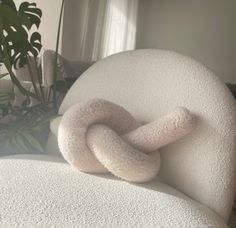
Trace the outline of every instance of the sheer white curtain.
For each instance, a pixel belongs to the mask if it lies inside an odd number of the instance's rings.
[[[80,49],[80,60],[85,61],[95,61],[99,59],[115,53],[133,49],[135,48],[136,36],[137,13],[138,11],[138,0],[88,0],[84,10],[85,10],[85,15],[83,19],[83,24],[82,28],[80,32],[82,37],[79,49]]]

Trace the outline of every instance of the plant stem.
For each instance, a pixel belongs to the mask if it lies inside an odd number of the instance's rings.
[[[37,95],[40,101],[40,96],[38,90],[34,79],[32,70],[30,60],[28,55],[27,58],[27,64],[28,68],[31,81],[36,95],[36,97]]]
[[[42,85],[42,78],[41,78],[37,64],[37,60],[36,57],[33,57],[34,63],[36,67],[36,72],[37,76],[36,74],[37,77],[40,89],[40,91],[43,104],[44,103],[46,102],[45,99],[45,97]]]
[[[57,79],[57,66],[58,56],[59,44],[61,31],[61,27],[63,15],[63,12],[65,0],[62,0],[61,9],[60,13],[58,29],[57,36],[56,48],[54,64],[53,77],[53,104],[56,111],[58,109],[57,105],[56,90],[56,86],[55,86]]]

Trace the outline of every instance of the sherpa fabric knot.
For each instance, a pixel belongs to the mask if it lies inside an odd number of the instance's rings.
[[[193,129],[194,123],[193,115],[185,108],[178,108],[169,114],[159,119],[141,126],[139,123],[130,113],[120,106],[108,101],[101,99],[94,99],[83,105],[77,104],[68,109],[64,115],[59,126],[58,137],[58,142],[61,153],[67,161],[81,171],[91,173],[102,173],[111,172],[116,176],[127,181],[136,182],[144,182],[149,180],[156,176],[160,168],[160,154],[158,149],[181,138],[187,134]]]

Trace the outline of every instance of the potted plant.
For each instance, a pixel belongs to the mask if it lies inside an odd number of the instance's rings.
[[[36,69],[36,76],[32,72],[32,61],[37,67],[37,60],[42,47],[41,40],[41,36],[38,31],[32,32],[33,27],[38,29],[41,23],[42,11],[38,8],[36,4],[25,1],[17,8],[13,0],[0,0],[0,62],[7,68],[7,73],[0,75],[0,83],[5,77],[9,77],[14,88],[9,92],[0,92],[0,146],[1,144],[0,154],[25,153],[41,153],[45,151],[45,143],[49,129],[49,121],[57,112],[57,96],[58,84],[62,88],[62,83],[57,83],[57,62],[59,37],[61,26],[62,15],[64,4],[64,0],[62,2],[57,39],[56,51],[54,69],[54,83],[51,89],[53,96],[45,96],[45,94],[40,73],[40,69]],[[26,89],[22,82],[16,77],[15,70],[24,66],[28,66],[32,89]],[[15,106],[13,101],[16,97],[15,90],[25,97],[24,102],[19,106]],[[32,99],[38,102],[32,105]]]

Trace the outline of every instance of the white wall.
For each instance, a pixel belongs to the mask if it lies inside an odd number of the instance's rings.
[[[55,51],[56,45],[56,40],[58,27],[59,19],[61,4],[61,0],[32,0],[28,2],[35,2],[40,9],[42,10],[43,14],[41,23],[39,31],[42,36],[42,40],[43,48],[48,49],[54,49]],[[25,0],[15,0],[14,2],[19,6],[20,3],[24,1]]]
[[[190,56],[204,63],[207,67],[211,69],[221,78],[226,82],[236,83],[236,0],[151,0],[140,0],[137,46],[139,48],[145,48],[150,47],[168,49],[176,51]]]

